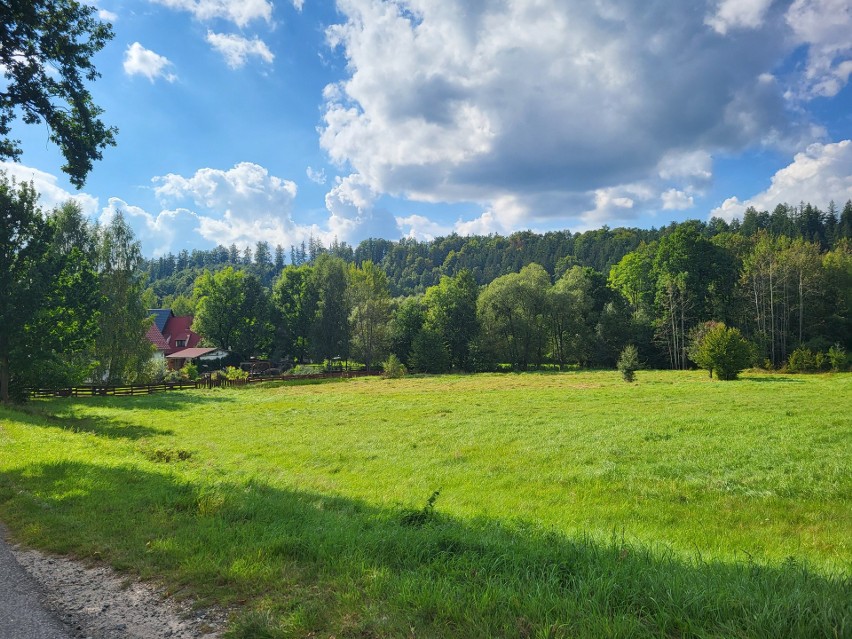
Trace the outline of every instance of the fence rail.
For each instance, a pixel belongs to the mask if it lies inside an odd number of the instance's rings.
[[[28,393],[31,398],[122,396],[132,396],[147,395],[169,391],[182,390],[234,387],[263,382],[366,377],[380,375],[379,371],[333,371],[329,372],[301,375],[253,376],[243,380],[230,380],[223,378],[202,378],[195,381],[167,382],[158,384],[109,386],[103,385],[85,385],[72,387],[48,389],[29,389]]]

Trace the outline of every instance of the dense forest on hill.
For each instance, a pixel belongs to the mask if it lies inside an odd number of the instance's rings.
[[[387,276],[393,297],[423,293],[430,286],[436,285],[444,275],[454,276],[463,269],[470,270],[478,284],[484,285],[503,275],[516,272],[531,263],[539,264],[553,277],[558,277],[572,265],[589,267],[606,275],[613,266],[642,243],[657,241],[675,231],[680,224],[674,222],[660,229],[604,228],[578,233],[556,231],[540,234],[522,230],[509,236],[461,236],[455,234],[430,241],[368,239],[353,247],[344,242],[325,247],[316,239],[286,248],[259,241],[253,249],[219,246],[210,250],[184,251],[147,260],[146,265],[150,287],[162,304],[169,302],[177,296],[191,297],[195,278],[205,269],[214,271],[230,266],[251,271],[268,288],[286,265],[310,264],[321,254],[329,254],[359,266],[368,260],[380,266]],[[704,238],[732,236],[751,238],[760,232],[818,243],[821,251],[829,250],[842,238],[852,239],[852,202],[847,202],[841,211],[832,203],[825,212],[807,203],[795,206],[780,204],[771,212],[748,209],[742,219],[728,223],[716,217],[708,223],[694,221]]]
[[[413,369],[428,371],[492,369],[500,363],[523,369],[549,363],[612,366],[625,345],[636,345],[644,365],[685,369],[693,364],[689,349],[706,322],[721,322],[740,331],[753,347],[752,364],[774,367],[785,365],[797,349],[807,368],[827,367],[825,354],[833,345],[847,350],[852,339],[852,201],[840,210],[832,203],[825,212],[809,204],[777,206],[771,213],[748,209],[742,220],[674,223],[660,229],[606,228],[574,234],[567,231],[465,237],[453,235],[429,241],[368,239],[355,247],[336,242],[327,248],[314,239],[288,250],[259,241],[253,249],[221,246],[209,251],[184,252],[146,261],[149,280],[146,303],[197,315],[198,328],[213,344],[229,349],[239,342],[241,353],[300,361],[351,358],[371,365],[392,352]],[[214,337],[212,329],[230,325],[228,339]]]

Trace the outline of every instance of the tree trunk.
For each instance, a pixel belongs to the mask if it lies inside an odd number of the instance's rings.
[[[3,356],[0,360],[0,402],[7,403],[9,402],[9,386],[10,376],[8,356]]]

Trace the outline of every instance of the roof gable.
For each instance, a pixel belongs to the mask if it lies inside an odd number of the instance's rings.
[[[171,309],[148,309],[148,313],[154,316],[154,324],[160,333],[164,335],[164,330],[167,322],[170,317],[175,317]]]

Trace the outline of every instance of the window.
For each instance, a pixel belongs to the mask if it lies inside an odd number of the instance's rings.
[[[186,340],[176,340],[176,346],[179,347],[185,347],[186,345]]]

